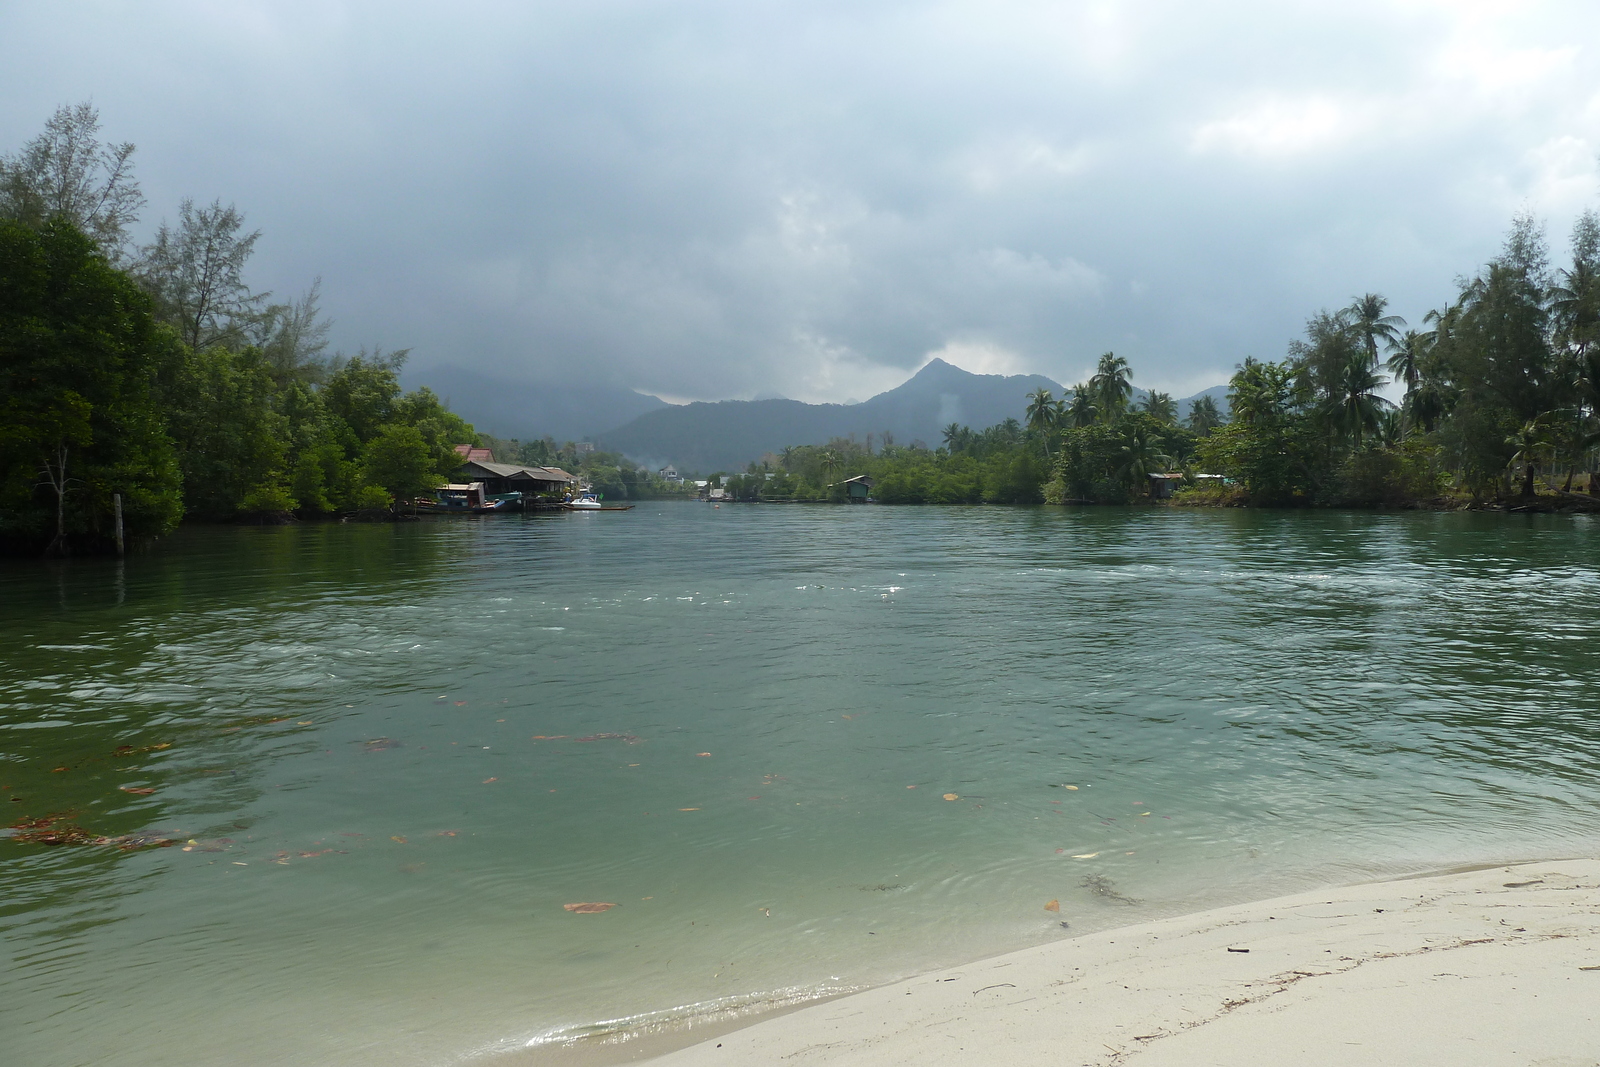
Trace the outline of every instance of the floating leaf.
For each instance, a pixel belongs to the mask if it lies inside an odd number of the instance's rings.
[[[1052,899],[1044,905],[1044,910],[1051,912],[1059,913],[1060,909],[1059,901],[1056,899]]]
[[[404,836],[392,835],[390,839],[398,843],[408,843],[406,838]]]
[[[943,799],[947,801],[955,801],[960,799],[958,794],[952,792],[943,794]]]
[[[710,757],[712,754],[709,752],[701,752],[696,754],[698,758],[699,757]]]
[[[1076,785],[1064,785],[1063,788],[1072,791],[1078,791],[1079,787]]]
[[[677,809],[682,812],[698,811],[702,809],[696,807],[686,807]]]
[[[133,787],[126,786],[118,788],[124,792],[137,795],[150,795],[155,793],[156,789],[149,787]]]
[[[498,781],[498,777],[491,777],[484,780],[481,784],[487,784]]]
[[[563,909],[576,914],[593,914],[605,912],[620,905],[610,902],[583,902],[563,904]]]
[[[1076,854],[1070,857],[1076,859],[1088,859],[1096,857],[1101,853],[1097,852],[1082,854]]]

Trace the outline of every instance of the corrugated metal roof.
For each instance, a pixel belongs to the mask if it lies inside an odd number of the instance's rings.
[[[535,466],[531,467],[509,464],[480,461],[471,461],[460,470],[469,472],[475,469],[490,477],[511,480],[530,480],[548,482],[575,482],[577,478],[559,469]]]

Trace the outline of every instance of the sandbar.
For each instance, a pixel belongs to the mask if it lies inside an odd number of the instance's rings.
[[[1411,1067],[1600,1067],[1600,859],[1561,859],[1315,891],[1095,933],[932,973],[760,1020],[643,1061],[659,1067],[731,1067],[735,1065],[894,1067],[1005,1065],[1009,1067],[1211,1067],[1355,1067],[1402,1064]]]

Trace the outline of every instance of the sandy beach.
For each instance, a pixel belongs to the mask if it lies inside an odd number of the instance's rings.
[[[935,973],[778,1015],[644,1061],[663,1067],[782,1064],[908,1067],[932,1064],[1236,1067],[1391,1065],[1586,1067],[1600,1066],[1600,861],[1584,858],[1489,868],[1306,893],[1098,933]]]

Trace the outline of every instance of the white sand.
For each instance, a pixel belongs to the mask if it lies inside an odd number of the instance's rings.
[[[1089,935],[902,982],[774,1017],[648,1061],[660,1067],[723,1067],[727,1065],[1006,1065],[1182,1067],[1432,1067],[1600,1067],[1600,860],[1563,860],[1326,890]]]

